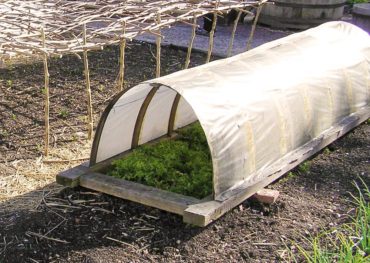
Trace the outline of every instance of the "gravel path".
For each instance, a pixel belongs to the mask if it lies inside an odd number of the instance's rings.
[[[190,40],[192,26],[185,24],[179,24],[175,26],[161,31],[164,36],[162,44],[167,45],[172,45],[187,48]],[[232,25],[230,26],[218,26],[216,29],[214,44],[214,50],[213,54],[222,57],[226,57],[228,47],[232,30]],[[265,43],[288,35],[294,33],[294,31],[289,31],[275,30],[261,26],[257,26],[252,44],[253,48]],[[233,51],[233,55],[246,51],[246,45],[251,29],[251,24],[239,24],[235,35]],[[195,50],[207,52],[208,49],[209,41],[209,36],[196,35],[194,46]],[[150,34],[146,34],[138,37],[135,39],[147,42],[155,43],[155,36]],[[198,25],[202,25],[202,20],[198,19]]]
[[[187,48],[190,40],[192,27],[189,25],[181,23],[167,29],[161,30],[164,37],[161,44],[168,45],[172,45],[180,47]],[[258,25],[256,29],[252,43],[252,48],[256,47],[263,44],[286,36],[299,31],[285,30],[279,30],[259,25]],[[227,51],[230,39],[231,38],[232,26],[220,25],[220,22],[216,29],[214,44],[213,55],[223,57],[227,57]],[[246,45],[252,26],[251,22],[244,24],[239,24],[235,36],[232,55],[235,55],[246,51]],[[209,43],[209,36],[197,35],[194,42],[193,50],[207,52]],[[155,36],[151,34],[142,34],[135,39],[151,43],[155,43]],[[355,24],[351,14],[346,13],[341,20],[350,23]],[[201,18],[199,18],[197,23],[201,28],[203,23]]]

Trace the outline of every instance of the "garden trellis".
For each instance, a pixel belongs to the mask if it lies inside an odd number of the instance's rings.
[[[263,45],[248,52],[235,56],[145,82],[119,94],[113,99],[101,117],[93,143],[89,166],[81,165],[58,175],[57,182],[71,186],[79,185],[183,215],[185,222],[202,226],[206,225],[240,203],[263,187],[269,184],[338,138],[370,117],[370,38],[367,33],[349,23],[341,22],[330,22],[316,28],[292,35]],[[201,200],[168,192],[104,175],[113,160],[121,158],[140,145],[171,137],[176,130],[199,120],[207,139],[213,164],[213,195]]]
[[[0,41],[1,45],[0,54],[0,59],[4,60],[20,56],[28,56],[41,55],[45,52],[49,55],[61,56],[70,53],[81,53],[86,50],[99,49],[107,45],[116,44],[123,39],[132,39],[143,33],[149,33],[159,36],[161,28],[170,26],[177,22],[191,23],[194,16],[198,17],[208,13],[216,13],[221,14],[232,9],[239,9],[249,6],[258,6],[261,2],[240,0],[228,1],[198,1],[194,0],[184,1],[133,0],[119,1],[47,1],[40,0],[31,1],[1,1],[0,6]],[[87,28],[86,44],[84,44],[83,29],[85,24]],[[42,42],[42,29],[44,30],[46,39],[44,48]]]
[[[160,76],[160,57],[161,29],[179,22],[189,23],[195,28],[195,19],[209,12],[219,16],[232,9],[236,9],[241,13],[245,7],[259,7],[267,1],[250,1],[238,0],[224,1],[194,0],[182,1],[134,0],[118,1],[112,0],[90,1],[59,1],[55,0],[49,1],[40,0],[28,1],[9,0],[0,2],[0,62],[13,61],[27,57],[33,57],[37,56],[43,59],[44,63],[45,85],[46,94],[45,103],[45,116],[46,136],[45,155],[48,150],[48,118],[49,96],[48,87],[49,81],[47,59],[52,56],[62,56],[66,54],[83,54],[88,102],[88,122],[89,138],[92,138],[92,113],[90,84],[87,51],[103,49],[107,45],[119,44],[121,48],[118,89],[123,90],[124,62],[124,50],[126,40],[131,40],[140,34],[149,33],[157,36],[157,60],[156,75]],[[210,48],[208,58],[212,52],[213,37],[210,37]],[[190,45],[186,67],[190,58],[192,40]]]

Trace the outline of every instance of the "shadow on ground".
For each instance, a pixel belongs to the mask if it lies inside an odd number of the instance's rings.
[[[47,186],[43,192],[39,189],[34,192],[42,193],[39,206],[33,211],[22,210],[7,212],[2,209],[0,213],[0,262],[107,262],[184,261],[275,262],[287,259],[287,250],[294,241],[301,242],[305,236],[319,232],[324,228],[333,227],[348,220],[354,211],[350,193],[357,195],[353,182],[361,175],[366,185],[370,184],[369,169],[370,157],[370,124],[363,124],[344,138],[336,142],[302,166],[269,187],[280,190],[281,195],[277,203],[270,206],[266,206],[247,200],[217,221],[205,228],[199,228],[184,224],[180,216],[175,215],[82,188],[71,189],[67,188],[57,193],[48,192],[52,186]],[[6,202],[0,205],[6,207]]]

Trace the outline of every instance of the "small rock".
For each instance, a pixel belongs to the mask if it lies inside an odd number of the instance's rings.
[[[273,204],[277,199],[279,195],[279,191],[270,189],[261,189],[263,190],[259,190],[253,197],[259,201],[259,202],[269,204]]]

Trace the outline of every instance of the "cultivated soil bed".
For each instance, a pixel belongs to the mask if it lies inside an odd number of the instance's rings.
[[[179,216],[85,189],[62,189],[53,183],[57,171],[79,164],[78,161],[65,164],[49,160],[66,159],[61,150],[68,151],[75,160],[87,158],[90,144],[86,142],[83,66],[80,60],[72,56],[61,58],[50,62],[51,86],[51,103],[52,155],[51,159],[40,158],[43,147],[43,84],[42,65],[38,63],[14,67],[10,70],[0,69],[0,169],[0,262],[186,262],[274,262],[289,261],[289,250],[296,254],[295,242],[304,245],[304,238],[347,221],[354,212],[354,205],[350,203],[350,193],[357,193],[352,183],[360,176],[370,185],[370,124],[363,124],[294,171],[269,187],[280,191],[281,195],[276,203],[269,207],[249,199],[204,229],[184,224]],[[97,120],[102,111],[116,91],[115,82],[118,72],[118,49],[111,48],[101,52],[92,53],[90,60],[95,120]],[[153,77],[155,68],[154,47],[146,44],[132,43],[127,50],[126,85],[131,86]],[[171,48],[163,48],[162,53],[163,75],[181,69],[186,52]],[[206,58],[203,54],[193,54],[193,65],[202,64]],[[43,181],[42,185],[26,187],[34,181]],[[31,173],[26,167],[33,167],[35,162],[37,170]],[[14,194],[17,185],[24,185],[22,189],[17,189],[19,196]],[[85,152],[78,150],[83,146],[87,148]]]

